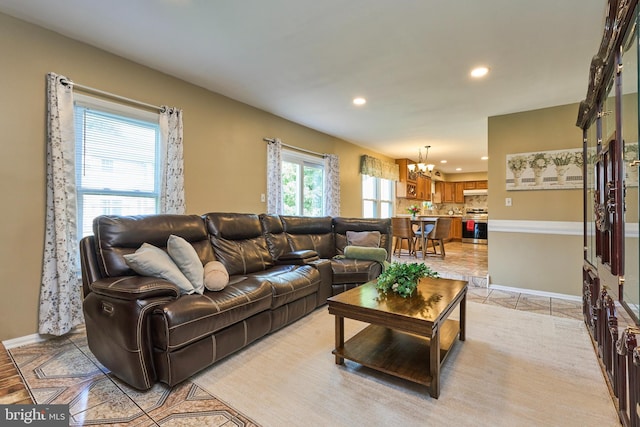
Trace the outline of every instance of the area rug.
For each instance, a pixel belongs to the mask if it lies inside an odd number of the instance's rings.
[[[494,306],[467,302],[467,341],[457,343],[442,369],[440,398],[430,398],[426,387],[381,374],[347,360],[345,366],[336,365],[331,351],[334,346],[334,318],[323,308],[200,373],[193,379],[196,384],[264,426],[426,426],[620,426],[617,415],[585,327],[581,321],[518,311]],[[367,325],[346,318],[344,335],[351,336]]]

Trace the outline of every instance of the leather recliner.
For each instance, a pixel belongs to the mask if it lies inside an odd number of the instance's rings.
[[[157,381],[174,385],[265,335],[297,320],[326,302],[331,295],[375,278],[382,271],[378,262],[332,258],[344,252],[346,231],[381,231],[381,244],[390,253],[391,227],[389,219],[311,218],[229,213],[210,213],[203,215],[99,216],[94,221],[94,235],[85,237],[80,244],[84,298],[83,306],[89,347],[99,361],[119,378],[138,389],[148,389]],[[123,255],[133,253],[145,242],[164,249],[171,233],[182,237],[193,246],[203,264],[216,259],[224,264],[230,275],[230,282],[222,291],[205,291],[203,295],[181,295],[178,286],[163,279],[139,276],[126,264]]]

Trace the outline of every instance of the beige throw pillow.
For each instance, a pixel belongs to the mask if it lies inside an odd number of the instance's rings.
[[[204,268],[196,251],[190,243],[183,238],[175,235],[170,235],[167,244],[167,252],[181,271],[191,283],[197,294],[202,294],[204,290]]]
[[[144,243],[134,254],[128,254],[123,256],[127,264],[136,272],[141,275],[146,276],[162,278],[177,285],[181,290],[181,294],[191,294],[195,291],[191,283],[181,271],[167,253],[161,249],[147,243]]]
[[[217,261],[209,261],[204,267],[204,284],[207,289],[211,291],[219,291],[225,288],[229,281],[229,276],[228,272],[225,267],[221,262]]]

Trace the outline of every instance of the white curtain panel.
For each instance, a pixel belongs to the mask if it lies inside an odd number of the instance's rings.
[[[339,163],[339,157],[334,154],[324,154],[325,186],[325,214],[334,217],[340,216],[340,186]]]
[[[77,275],[78,255],[76,215],[75,166],[75,139],[73,111],[73,93],[71,85],[62,85],[61,80],[68,80],[64,77],[50,72],[47,76],[47,158],[46,207],[45,241],[42,277],[40,291],[39,316],[39,334],[63,335],[74,327],[84,322],[82,310],[81,284]]]
[[[267,213],[279,215],[284,213],[283,206],[283,194],[281,173],[282,171],[282,142],[278,139],[274,139],[274,141],[267,144]]]
[[[160,212],[170,214],[185,214],[186,208],[184,189],[184,170],[183,147],[183,129],[182,110],[174,108],[163,106],[159,116],[159,121],[162,139],[163,155],[163,160],[160,205]]]

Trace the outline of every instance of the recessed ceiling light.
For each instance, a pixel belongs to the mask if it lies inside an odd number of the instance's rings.
[[[366,99],[362,97],[357,97],[353,99],[353,104],[356,105],[360,106],[366,104]]]
[[[484,156],[480,158],[482,159],[480,160],[488,160],[488,156]]]
[[[443,164],[447,163],[447,160],[442,160],[439,162]]]
[[[457,168],[454,170],[458,171],[462,171],[462,168]]]
[[[471,73],[470,73],[472,77],[477,78],[479,78],[485,76],[489,71],[490,70],[486,67],[482,66],[481,67],[477,67],[473,69],[472,69]]]

